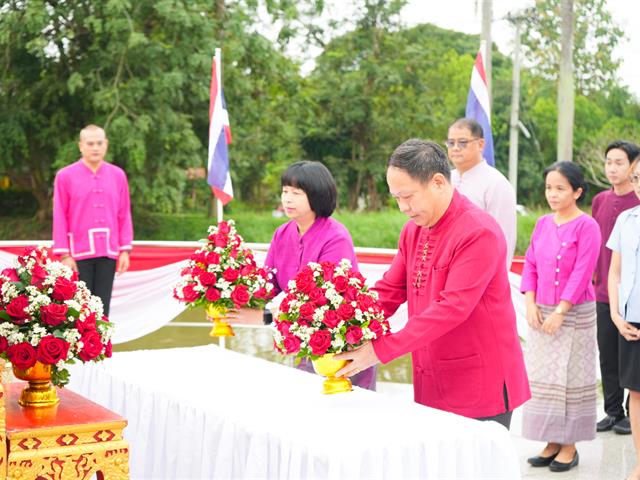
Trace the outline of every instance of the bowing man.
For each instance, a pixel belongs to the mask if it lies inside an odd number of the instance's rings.
[[[531,398],[504,262],[507,247],[505,237],[496,221],[492,217],[455,190],[450,182],[450,169],[445,152],[435,142],[411,139],[398,146],[387,163],[387,181],[391,195],[396,199],[400,210],[410,218],[400,234],[398,252],[389,269],[375,286],[387,317],[392,315],[403,302],[408,301],[408,322],[401,331],[367,343],[355,351],[342,353],[336,359],[351,360],[337,375],[350,376],[379,362],[386,363],[407,353],[412,353],[414,396],[417,403],[480,420],[495,420],[509,428],[512,410]]]

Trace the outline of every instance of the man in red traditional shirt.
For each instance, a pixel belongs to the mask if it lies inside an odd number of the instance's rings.
[[[335,358],[351,360],[337,375],[350,376],[379,362],[386,363],[407,353],[412,353],[415,402],[480,420],[495,420],[509,428],[512,410],[530,398],[530,393],[504,261],[507,246],[504,235],[494,219],[452,187],[446,153],[434,142],[411,139],[399,146],[388,161],[387,181],[391,195],[397,200],[400,210],[410,218],[400,234],[398,251],[390,268],[375,286],[387,318],[403,303],[408,302],[408,322],[402,331],[369,342],[355,351],[340,354]]]

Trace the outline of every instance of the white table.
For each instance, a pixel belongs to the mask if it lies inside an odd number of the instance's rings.
[[[113,358],[100,364],[76,365],[72,370],[70,388],[127,418],[129,423],[124,433],[130,444],[131,477],[139,479],[181,478],[252,478],[304,479],[308,478],[435,479],[512,479],[520,477],[516,452],[506,429],[494,422],[479,422],[419,405],[407,399],[356,389],[349,394],[321,395],[322,377],[209,345],[201,347],[115,353]]]

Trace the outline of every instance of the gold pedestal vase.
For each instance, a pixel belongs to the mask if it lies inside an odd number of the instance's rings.
[[[226,337],[235,336],[233,329],[228,323],[223,320],[227,312],[226,308],[222,307],[218,307],[211,305],[207,305],[206,310],[208,318],[213,322],[213,326],[209,334],[212,337]]]
[[[59,403],[55,387],[51,384],[52,365],[48,365],[37,361],[35,365],[27,369],[20,369],[13,365],[14,376],[19,379],[28,381],[28,385],[22,392],[19,399],[19,404],[24,407],[51,407]]]
[[[345,366],[348,362],[345,360],[334,360],[333,358],[335,354],[326,354],[315,360],[311,360],[315,371],[320,375],[327,377],[323,384],[323,394],[331,394],[348,392],[352,390],[352,384],[349,378],[339,377],[335,377],[335,373]]]

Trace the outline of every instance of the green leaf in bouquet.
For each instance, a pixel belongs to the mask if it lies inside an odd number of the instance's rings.
[[[70,375],[69,371],[65,368],[58,368],[54,366],[52,370],[52,374],[51,379],[53,384],[57,386],[62,387],[67,384],[68,384],[70,379]]]
[[[78,318],[80,314],[81,313],[77,310],[71,307],[68,307],[67,313],[75,318]]]
[[[0,311],[0,318],[7,321],[11,321],[11,316],[5,311]]]

